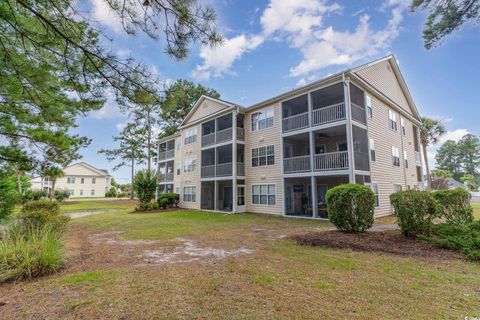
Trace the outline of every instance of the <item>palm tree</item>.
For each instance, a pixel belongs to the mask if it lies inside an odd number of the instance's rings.
[[[426,168],[427,182],[427,188],[430,189],[431,187],[431,183],[430,172],[427,154],[427,146],[438,143],[441,136],[445,134],[447,130],[440,120],[438,120],[426,117],[421,117],[420,137],[422,148]]]
[[[57,167],[52,167],[45,169],[44,172],[43,171],[45,177],[49,177],[49,178],[51,182],[52,186],[50,190],[50,198],[52,198],[54,194],[56,182],[57,179],[64,176],[65,175],[62,169],[61,169]]]

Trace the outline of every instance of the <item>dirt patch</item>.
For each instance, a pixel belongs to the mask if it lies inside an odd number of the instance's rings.
[[[101,200],[101,203],[117,205],[130,205],[135,206],[138,204],[137,200],[127,199],[120,199],[118,200]],[[100,200],[99,201],[100,203]]]
[[[333,248],[348,248],[355,251],[379,253],[392,255],[396,256],[411,257],[424,260],[446,260],[457,259],[466,260],[461,253],[454,251],[440,248],[433,244],[416,238],[408,237],[403,236],[398,230],[387,230],[383,231],[369,232],[362,234],[354,234],[341,232],[336,230],[295,235],[290,238],[303,245],[319,246]]]

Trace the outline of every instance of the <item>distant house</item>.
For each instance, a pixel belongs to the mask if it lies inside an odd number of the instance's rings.
[[[64,176],[57,179],[55,187],[56,190],[65,189],[70,191],[71,197],[105,197],[105,193],[111,188],[111,177],[106,169],[98,169],[84,162],[80,162],[66,167],[63,170],[65,174]],[[32,190],[50,190],[52,187],[52,183],[48,177],[34,177],[31,181],[31,186]]]
[[[464,183],[458,181],[452,178],[448,178],[444,179],[446,180],[448,184],[448,188],[452,190],[453,189],[460,188],[466,188],[464,184]]]

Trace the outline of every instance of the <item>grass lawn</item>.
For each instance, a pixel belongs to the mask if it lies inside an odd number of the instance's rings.
[[[300,246],[286,238],[292,234],[332,228],[328,222],[283,218],[252,214],[229,215],[183,210],[160,213],[132,214],[133,205],[125,202],[83,201],[79,203],[61,205],[65,212],[110,209],[119,210],[73,220],[66,240],[69,249],[70,263],[61,273],[32,281],[2,284],[0,288],[0,312],[4,318],[105,318],[146,319],[195,318],[206,319],[219,318],[248,319],[252,318],[379,319],[460,319],[480,316],[480,265],[461,260],[444,260],[426,261],[412,258],[316,247]],[[475,205],[476,217],[480,217],[480,206]]]

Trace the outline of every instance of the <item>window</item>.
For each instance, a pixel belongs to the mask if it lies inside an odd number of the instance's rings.
[[[274,165],[274,145],[270,145],[270,146],[261,147],[252,149],[252,167]]]
[[[180,187],[176,187],[176,193],[179,194],[180,192]]]
[[[400,184],[394,184],[394,192],[398,192],[402,191],[402,185]]]
[[[83,184],[84,184],[85,179],[83,178],[82,177],[80,183]]]
[[[276,201],[275,196],[275,185],[273,184],[265,184],[263,185],[252,185],[252,203],[258,205],[275,205]]]
[[[400,159],[399,152],[399,148],[393,147],[392,148],[392,162],[394,166],[400,166]]]
[[[95,189],[91,189],[91,195],[94,196],[95,194]]]
[[[184,187],[183,190],[183,201],[188,202],[196,202],[196,188],[195,186],[192,186],[188,187]]]
[[[96,178],[92,178],[92,184],[96,184]]]
[[[181,173],[181,164],[177,164],[177,175],[180,175]]]
[[[371,98],[370,96],[366,96],[366,98],[367,114],[368,118],[373,118],[373,114]]]
[[[197,128],[195,127],[188,129],[185,134],[185,145],[194,143],[196,142]]]
[[[391,110],[389,110],[389,118],[390,128],[393,130],[397,131],[397,129],[396,114]]]
[[[67,183],[70,184],[74,184],[75,182],[75,177],[67,177]]]
[[[405,167],[408,168],[408,162],[407,151],[404,151],[404,155]]]
[[[252,132],[262,130],[268,128],[273,127],[274,123],[274,111],[273,107],[269,107],[256,112],[251,115],[251,128]]]
[[[68,192],[69,190],[69,195],[72,196],[74,195],[74,189],[69,189]]]
[[[375,196],[375,207],[379,207],[379,197],[378,184],[374,182],[371,183],[371,188]]]
[[[184,167],[184,172],[195,172],[196,168],[196,156],[192,156],[194,157],[190,157],[186,159],[185,158]]]
[[[402,117],[400,117],[401,127],[403,135],[406,135],[406,131],[404,118]]]
[[[237,188],[237,204],[241,206],[245,205],[245,188],[244,186],[240,186],[238,187]]]
[[[82,196],[83,194],[83,189],[78,190],[80,191],[80,195]]]
[[[371,137],[369,140],[370,144],[370,155],[371,161],[376,161],[376,157],[374,141]]]

